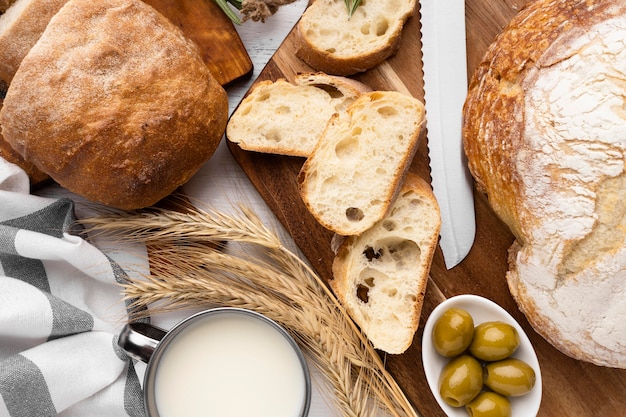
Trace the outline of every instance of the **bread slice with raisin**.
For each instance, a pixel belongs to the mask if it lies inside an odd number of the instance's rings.
[[[441,222],[438,204],[430,186],[417,175],[409,173],[397,198],[384,218],[361,235],[346,238],[339,248],[333,263],[333,278],[330,282],[331,287],[355,322],[359,326],[376,348],[391,354],[402,354],[411,344],[418,325],[432,260],[439,236]]]

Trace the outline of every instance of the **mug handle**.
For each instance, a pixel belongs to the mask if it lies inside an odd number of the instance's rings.
[[[126,324],[119,335],[118,344],[130,357],[148,363],[159,342],[162,340],[166,333],[166,331],[150,324],[141,322],[135,322]]]

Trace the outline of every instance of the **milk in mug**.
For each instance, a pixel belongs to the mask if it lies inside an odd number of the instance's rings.
[[[298,417],[302,415],[307,393],[306,377],[301,360],[290,341],[268,322],[250,315],[228,312],[206,316],[191,324],[174,338],[164,351],[159,361],[155,375],[154,392],[159,417]]]

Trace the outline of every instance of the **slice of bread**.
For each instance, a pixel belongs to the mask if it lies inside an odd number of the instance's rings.
[[[332,76],[322,73],[298,74],[292,84],[284,78],[276,81],[263,81],[257,84],[235,110],[229,121],[226,132],[227,139],[247,150],[285,155],[308,157],[313,150],[326,125],[334,113],[344,111],[362,93],[371,90],[367,86],[357,81],[343,77]]]
[[[376,91],[362,94],[345,112],[336,114],[332,117],[313,152],[305,162],[298,176],[301,197],[308,209],[320,224],[340,235],[358,235],[371,227],[384,216],[398,192],[415,153],[425,120],[424,104],[412,97],[395,91]]]
[[[24,58],[39,39],[53,16],[54,16],[68,0],[16,0],[0,18],[0,79],[9,85],[19,66]]]
[[[333,263],[333,278],[330,282],[330,286],[353,319],[377,349],[393,354],[403,353],[411,344],[419,323],[423,300],[434,252],[437,245],[441,223],[439,207],[430,186],[415,174],[409,173],[387,216],[361,235],[346,238],[339,248]]]
[[[350,75],[370,69],[394,54],[398,50],[402,29],[407,19],[414,14],[416,0],[364,0],[350,17],[344,0],[315,0],[305,11],[298,23],[296,33],[296,55],[314,69],[336,75]]]

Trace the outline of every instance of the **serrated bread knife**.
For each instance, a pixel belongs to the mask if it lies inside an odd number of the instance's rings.
[[[423,70],[425,97],[427,135],[433,191],[440,205],[442,222],[440,244],[447,269],[451,269],[464,259],[473,245],[475,234],[475,219],[472,181],[463,152],[461,132],[462,124],[462,110],[467,92],[466,36],[465,25],[465,0],[420,0]]]

